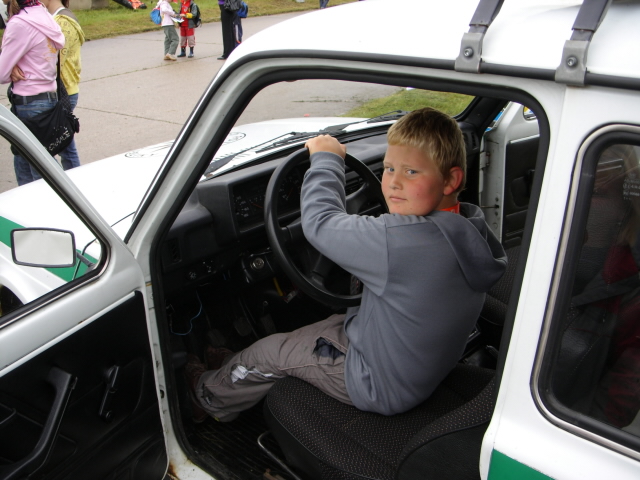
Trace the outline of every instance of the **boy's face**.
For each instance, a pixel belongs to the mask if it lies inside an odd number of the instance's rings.
[[[421,151],[413,147],[390,145],[387,150],[384,162],[384,171],[382,179],[382,191],[387,203],[389,212],[404,215],[426,215],[434,210],[453,206],[457,200],[457,196],[453,194],[455,189],[451,187],[450,182],[445,180],[433,161]]]

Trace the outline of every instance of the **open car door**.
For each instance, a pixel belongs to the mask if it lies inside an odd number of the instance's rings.
[[[0,254],[6,266],[0,274],[1,311],[0,316],[0,478],[95,479],[162,479],[167,469],[167,458],[155,378],[155,365],[149,339],[145,285],[140,267],[129,250],[107,222],[95,210],[58,165],[8,111],[0,106],[0,154],[11,157],[10,146],[19,153],[43,179],[3,193],[0,205]],[[12,202],[10,193],[29,188],[32,203]]]

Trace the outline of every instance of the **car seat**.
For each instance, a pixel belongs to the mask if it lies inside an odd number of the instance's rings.
[[[287,377],[276,382],[266,397],[264,408],[267,425],[283,451],[288,465],[304,479],[345,480],[353,479],[400,480],[422,480],[450,478],[465,479],[479,479],[478,467],[481,442],[494,408],[494,370],[459,363],[426,402],[411,410],[398,415],[388,416],[362,411],[333,399],[308,383],[293,377]]]

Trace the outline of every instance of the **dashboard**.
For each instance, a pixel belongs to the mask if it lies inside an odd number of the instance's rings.
[[[257,253],[262,253],[269,250],[264,224],[264,205],[267,186],[273,172],[285,157],[296,149],[282,153],[279,158],[231,172],[201,182],[194,191],[173,224],[161,248],[162,267],[165,291],[170,292],[190,287],[235,266],[241,258],[250,258]],[[288,174],[279,191],[278,214],[281,221],[290,221],[299,216],[301,186],[309,163],[303,163],[296,167]],[[371,168],[376,173],[381,175],[383,158],[387,148],[386,135],[382,134],[354,141],[348,144],[348,151]],[[347,193],[358,188],[359,179],[355,173],[347,172]],[[277,268],[262,254],[262,263],[268,267]]]

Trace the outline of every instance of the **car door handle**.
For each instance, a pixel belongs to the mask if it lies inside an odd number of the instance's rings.
[[[53,367],[46,378],[47,382],[53,386],[56,392],[52,406],[43,428],[42,433],[32,452],[24,458],[17,462],[6,466],[0,467],[0,477],[4,480],[12,480],[28,476],[41,467],[45,462],[53,446],[72,391],[76,383],[76,378],[72,375],[56,367]]]

